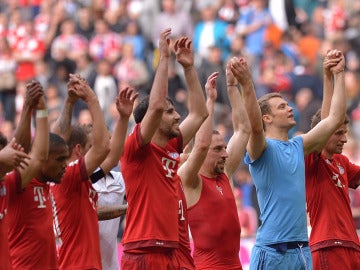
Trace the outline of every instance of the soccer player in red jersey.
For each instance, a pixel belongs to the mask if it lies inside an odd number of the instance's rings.
[[[59,185],[55,185],[51,187],[51,192],[53,196],[54,226],[56,241],[59,257],[59,269],[101,269],[101,262],[99,238],[99,232],[96,206],[97,200],[97,194],[93,187],[89,177],[104,160],[109,151],[109,138],[103,114],[96,95],[84,80],[78,76],[71,76],[68,88],[68,95],[60,117],[54,127],[54,132],[60,135],[68,142],[70,155],[65,173]],[[88,137],[84,126],[70,126],[74,104],[79,97],[88,105],[93,121],[92,131],[91,134],[92,138]]]
[[[194,58],[190,40],[186,37],[178,39],[174,45],[177,61],[182,65],[187,83],[189,96],[189,114],[179,126],[180,116],[175,110],[171,101],[167,98],[168,88],[168,66],[170,54],[169,41],[171,30],[167,29],[161,33],[159,42],[160,58],[149,98],[142,99],[134,110],[134,117],[137,124],[125,143],[124,151],[120,161],[126,187],[126,196],[128,203],[128,207],[126,215],[126,225],[123,237],[124,252],[121,259],[121,269],[176,269],[176,260],[174,256],[174,250],[179,247],[178,213],[178,191],[179,180],[175,177],[178,166],[180,153],[196,132],[208,114],[206,109],[204,96],[197,75],[194,65]]]
[[[352,217],[349,195],[349,188],[356,189],[360,184],[360,166],[351,163],[347,157],[341,154],[345,143],[347,142],[347,125],[349,120],[345,119],[344,123],[331,135],[321,152],[317,152],[306,156],[306,190],[307,210],[309,214],[311,227],[310,244],[313,260],[313,266],[314,270],[330,269],[342,269],[347,270],[356,269],[360,269],[360,243]],[[322,107],[314,116],[311,124],[312,128],[316,125],[329,114],[331,99],[333,92],[332,78],[334,74],[343,73],[345,67],[344,56],[339,52],[335,52],[326,55],[324,59],[324,91]]]
[[[47,269],[57,269],[58,266],[55,245],[55,241],[52,226],[52,213],[50,201],[48,195],[49,187],[47,183],[48,179],[43,173],[43,166],[49,159],[48,155],[49,151],[49,136],[47,110],[42,87],[39,82],[32,82],[27,85],[27,93],[21,123],[18,128],[15,135],[23,144],[27,152],[30,147],[30,127],[32,110],[36,108],[36,131],[34,141],[29,154],[31,158],[27,166],[6,176],[6,180],[8,185],[9,198],[8,209],[8,223],[9,227],[8,234],[9,245],[11,261],[13,269],[32,269],[36,268]]]
[[[182,176],[183,172],[182,167],[178,173],[182,178],[188,206],[189,223],[194,243],[194,258],[196,269],[242,269],[239,257],[240,245],[240,227],[235,200],[232,189],[232,176],[242,159],[250,132],[250,126],[242,96],[238,88],[238,82],[233,75],[228,64],[226,70],[228,95],[232,109],[232,120],[234,132],[227,145],[220,133],[212,130],[211,121],[201,127],[195,138],[194,153],[190,154],[184,174],[190,174],[187,179]],[[216,87],[210,75],[208,82],[211,86],[206,86],[207,90]],[[240,82],[242,87],[248,86]]]
[[[98,194],[98,212],[101,256],[103,269],[114,270],[119,269],[118,248],[117,236],[120,222],[120,217],[126,213],[127,206],[124,202],[125,190],[125,184],[121,172],[111,170],[119,164],[119,158],[122,154],[125,140],[127,134],[129,118],[131,116],[134,102],[138,95],[134,88],[130,87],[125,87],[119,91],[116,101],[116,106],[119,116],[116,122],[110,141],[110,151],[106,158],[99,167],[90,177],[94,187]]]
[[[0,245],[0,264],[4,270],[11,269],[10,257],[8,241],[8,221],[7,219],[9,190],[8,181],[3,181],[6,179],[5,174],[13,169],[24,168],[29,164],[25,161],[30,157],[24,152],[24,150],[21,145],[17,144],[14,137],[8,144],[6,137],[0,133],[0,240],[1,238]]]
[[[211,141],[211,136],[200,136],[202,132],[208,134],[212,134],[207,131],[212,130],[214,107],[217,95],[216,88],[216,80],[219,72],[215,72],[208,77],[208,82],[205,86],[207,98],[206,104],[209,115],[200,128],[196,136],[201,141],[197,141],[196,147],[189,154],[184,152],[181,156],[181,163],[178,171],[179,181],[179,187],[178,191],[179,201],[179,248],[175,250],[175,255],[179,264],[179,270],[194,270],[195,266],[193,258],[191,254],[189,235],[189,226],[187,204],[186,197],[184,191],[183,183],[187,184],[192,182],[192,178],[194,174],[197,175],[203,160],[200,155],[202,154],[203,149],[207,149]],[[188,148],[191,149],[190,145]]]

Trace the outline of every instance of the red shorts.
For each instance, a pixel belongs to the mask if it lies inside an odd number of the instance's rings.
[[[130,253],[124,252],[121,259],[121,269],[128,270],[160,270],[158,269],[167,270],[173,270],[177,268],[176,258],[173,256],[173,252],[163,253],[140,253],[142,254]]]
[[[360,252],[356,250],[351,248],[341,247],[329,247],[327,248],[323,248],[312,252],[313,266],[313,270],[327,270],[336,269],[349,270],[360,269]]]

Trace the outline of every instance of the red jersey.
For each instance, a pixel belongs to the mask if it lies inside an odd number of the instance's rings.
[[[97,194],[88,178],[84,161],[84,157],[69,164],[63,177],[60,184],[51,186],[51,192],[53,196],[54,226],[56,241],[58,252],[60,269],[101,269],[100,244],[97,211]]]
[[[41,182],[34,178],[30,182],[23,190],[21,187],[21,181],[20,177],[16,177],[9,180],[9,191],[8,220],[9,230],[8,234],[10,253],[12,265],[14,269],[58,269],[55,241],[53,230],[53,217],[51,205],[49,198],[49,187],[47,183]]]
[[[179,182],[178,178],[174,177],[178,168],[180,152],[182,151],[182,141],[181,136],[173,139],[169,141],[165,148],[156,145],[151,142],[143,146],[141,141],[140,126],[138,123],[126,141],[123,154],[121,158],[121,166],[126,188],[126,196],[128,203],[128,207],[126,215],[126,225],[123,237],[124,251],[137,250],[147,248],[159,249],[166,248],[177,248],[179,239],[178,224],[178,195],[177,193]]]
[[[8,219],[7,214],[8,212],[9,186],[8,184],[11,179],[21,178],[18,172],[14,171],[13,173],[6,175],[4,181],[0,181],[0,261],[1,269],[8,270],[13,269],[11,268],[10,257],[8,237]]]
[[[121,54],[121,50],[122,42],[121,37],[118,33],[114,32],[107,32],[109,33],[101,34],[97,34],[90,40],[89,47],[89,53],[93,60],[97,61],[102,59],[106,59],[113,56],[120,56]]]
[[[179,234],[179,248],[175,250],[175,255],[179,263],[180,269],[195,270],[194,260],[191,255],[191,252],[189,236],[189,225],[188,220],[187,205],[186,200],[181,181],[181,179],[177,176],[179,180],[178,195],[179,199],[178,204],[179,209],[178,210]]]
[[[356,188],[360,177],[360,167],[351,163],[346,156],[338,154],[334,155],[332,160],[328,160],[322,155],[314,153],[306,156],[305,160],[306,170],[306,192],[307,210],[309,214],[312,228],[310,236],[310,243],[312,251],[325,247],[334,246],[352,247],[356,249],[360,250],[360,245],[353,220],[350,206],[350,202],[348,188]]]
[[[24,58],[31,58],[31,54],[40,53],[44,54],[46,49],[45,44],[37,37],[27,35],[22,37],[18,38],[14,48],[13,47],[14,54],[20,54]],[[20,61],[19,60],[16,72],[16,79],[22,81],[26,81],[32,79],[36,76],[35,65],[34,61],[28,60]]]
[[[241,226],[239,222],[235,200],[228,177],[223,173],[214,178],[208,178],[201,175],[202,181],[202,189],[199,201],[194,205],[188,209],[189,223],[194,243],[194,258],[196,269],[243,269],[239,259]]]

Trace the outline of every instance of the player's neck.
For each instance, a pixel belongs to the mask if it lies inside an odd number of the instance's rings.
[[[322,155],[327,159],[331,161],[333,159],[334,153],[331,153],[327,151],[325,149],[322,151]]]
[[[280,129],[270,128],[271,129],[267,129],[265,132],[266,137],[272,139],[284,141],[288,141],[289,139],[288,134],[288,130],[284,129]]]
[[[169,142],[169,138],[164,136],[160,134],[158,133],[160,132],[156,132],[153,137],[151,141],[153,143],[161,147],[165,147],[168,143]]]

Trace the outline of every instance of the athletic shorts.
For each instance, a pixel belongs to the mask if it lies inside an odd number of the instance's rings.
[[[121,269],[128,270],[160,270],[158,269],[167,270],[173,270],[177,268],[177,262],[173,255],[173,252],[163,253],[143,253],[139,254],[133,253],[128,253],[124,252],[121,258]]]
[[[278,252],[275,248],[266,246],[260,246],[256,244],[252,250],[250,262],[250,269],[255,270],[312,270],[312,263],[311,252],[309,246],[304,247],[300,247],[292,249],[288,249],[284,252]]]
[[[333,269],[350,270],[360,269],[360,252],[352,248],[340,247],[329,247],[323,248],[312,252],[314,270],[329,270]]]

